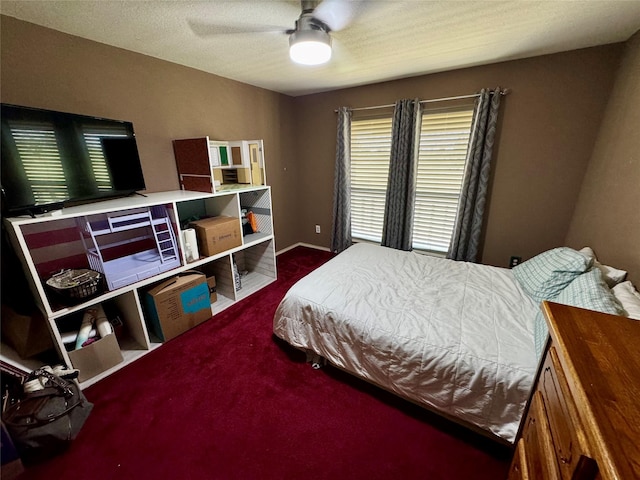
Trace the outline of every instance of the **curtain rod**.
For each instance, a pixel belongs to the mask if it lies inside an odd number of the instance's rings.
[[[438,98],[437,99],[421,100],[419,104],[428,103],[456,100],[470,98],[474,98],[480,96],[480,92],[476,94],[473,94],[458,96]],[[396,104],[388,104],[384,105],[365,107],[349,108],[350,111],[358,111],[376,109],[394,107]],[[501,96],[504,96],[510,93],[510,89],[502,89],[498,91]],[[490,94],[494,95],[497,91],[491,91]],[[333,111],[336,113],[339,111],[337,109]]]

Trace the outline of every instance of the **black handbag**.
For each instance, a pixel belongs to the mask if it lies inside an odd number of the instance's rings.
[[[38,369],[31,373],[27,379],[33,379],[44,376],[47,380],[43,389],[27,393],[23,393],[3,412],[2,419],[24,462],[37,462],[48,458],[65,450],[76,437],[94,406],[86,398],[75,381],[68,381],[43,369]]]

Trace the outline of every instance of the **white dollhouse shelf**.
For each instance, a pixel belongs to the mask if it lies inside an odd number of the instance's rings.
[[[213,193],[186,190],[148,193],[144,195],[113,199],[91,204],[73,206],[34,217],[26,216],[3,219],[11,242],[21,262],[36,303],[45,317],[52,340],[61,362],[72,368],[85,368],[70,356],[62,337],[69,327],[86,308],[101,304],[108,305],[119,314],[124,327],[117,342],[124,361],[108,368],[80,383],[81,388],[86,388],[142,357],[162,344],[148,329],[149,318],[140,301],[151,286],[187,270],[197,270],[209,277],[215,277],[217,294],[210,308],[214,316],[276,280],[277,275],[271,204],[271,192],[268,186],[249,186],[234,191]],[[257,216],[259,232],[244,236],[241,246],[187,263],[184,253],[184,242],[178,232],[194,217],[204,218],[224,215],[237,218],[240,224],[241,209],[251,210]],[[98,259],[104,253],[103,262],[96,262],[90,267],[102,271],[114,287],[120,281],[123,286],[74,303],[59,302],[46,287],[50,264],[88,266],[84,260],[93,256]],[[0,351],[0,359],[28,372],[43,364],[39,358],[23,358],[3,341]],[[242,273],[242,289],[236,288],[232,269],[233,259]],[[90,360],[101,361],[98,354]],[[154,212],[159,205],[161,212]]]

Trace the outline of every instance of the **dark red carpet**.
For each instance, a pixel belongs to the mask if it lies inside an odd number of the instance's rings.
[[[331,367],[316,371],[303,361],[305,356],[272,337],[272,318],[279,301],[294,282],[330,258],[330,253],[300,247],[278,256],[278,281],[219,315],[171,341],[85,391],[95,408],[70,450],[42,465],[29,467],[21,479],[290,479],[506,479],[510,454],[506,449]]]

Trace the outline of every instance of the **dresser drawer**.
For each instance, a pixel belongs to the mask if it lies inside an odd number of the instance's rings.
[[[546,356],[540,377],[538,387],[543,397],[550,428],[550,433],[558,465],[563,479],[593,479],[595,474],[594,469],[590,463],[583,430],[570,390],[555,348],[551,346]]]
[[[511,464],[508,477],[509,480],[528,480],[531,478],[528,472],[527,455],[525,441],[521,438],[518,442]]]
[[[530,479],[534,479],[557,480],[562,478],[557,464],[546,410],[543,396],[540,391],[535,391],[532,398],[522,435],[522,440],[524,444],[526,467]]]

